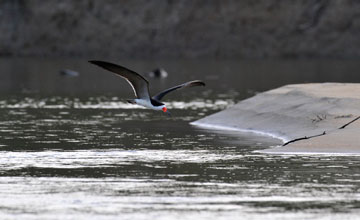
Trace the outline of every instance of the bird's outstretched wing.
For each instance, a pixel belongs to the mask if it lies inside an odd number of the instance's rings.
[[[199,80],[193,80],[195,81],[190,81],[173,87],[165,90],[152,97],[154,99],[160,101],[166,94],[175,90],[178,89],[186,87],[201,86],[205,86],[205,83]]]
[[[144,77],[137,73],[124,67],[111,63],[103,61],[97,61],[93,60],[88,62],[99,66],[116,74],[127,80],[132,87],[137,98],[142,99],[150,99],[149,88],[149,84],[147,80]]]

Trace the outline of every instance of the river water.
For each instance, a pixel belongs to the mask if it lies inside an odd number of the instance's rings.
[[[167,79],[150,79],[151,89],[157,91],[190,79],[203,79],[208,85],[204,88],[191,88],[176,92],[165,99],[172,116],[128,104],[123,100],[132,97],[131,89],[124,80],[90,65],[83,60],[57,60],[1,59],[0,66],[2,70],[0,77],[0,219],[234,219],[358,219],[360,204],[360,157],[353,155],[271,155],[255,153],[260,149],[279,144],[279,140],[231,131],[208,130],[192,126],[189,123],[202,117],[229,107],[238,101],[262,91],[289,83],[318,82],[323,81],[360,82],[357,71],[360,64],[352,61],[333,62],[257,61],[238,62],[172,61],[164,62],[163,67],[170,72]],[[144,73],[160,64],[154,61],[126,61],[126,65]],[[75,69],[81,74],[77,77],[64,77],[58,73],[63,68]]]

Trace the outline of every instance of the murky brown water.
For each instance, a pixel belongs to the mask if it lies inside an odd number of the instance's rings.
[[[122,80],[98,69],[83,61],[59,61],[18,59],[14,60],[0,60],[0,92],[0,216],[5,219],[253,219],[358,219],[360,203],[360,156],[311,155],[301,156],[282,156],[259,154],[253,151],[278,143],[278,141],[257,136],[228,131],[206,130],[189,125],[192,121],[232,105],[237,101],[255,93],[291,82],[345,81],[358,82],[360,77],[354,75],[359,65],[350,61],[334,63],[259,62],[207,62],[203,61],[165,62],[163,67],[169,71],[169,78],[162,80],[151,79],[152,88],[157,91],[190,79],[204,79],[208,84],[206,88],[191,88],[171,95],[166,99],[173,117],[127,104],[123,100],[132,96],[129,86]],[[125,62],[142,72],[156,67],[156,62]],[[80,72],[80,77],[63,77],[57,72],[62,68],[74,69]]]

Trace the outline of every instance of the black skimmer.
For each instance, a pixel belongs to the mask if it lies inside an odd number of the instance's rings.
[[[132,104],[136,104],[155,110],[161,110],[166,113],[170,114],[165,104],[160,101],[166,94],[175,90],[186,87],[201,86],[205,86],[205,83],[199,80],[190,81],[170,88],[163,91],[151,97],[149,91],[149,83],[144,77],[137,73],[124,67],[111,63],[103,61],[97,61],[93,60],[88,62],[99,66],[120,76],[126,80],[132,87],[136,97],[136,99],[131,99],[126,101]]]

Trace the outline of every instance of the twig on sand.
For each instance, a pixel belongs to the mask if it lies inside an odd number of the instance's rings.
[[[359,119],[360,119],[360,116],[358,116],[358,117],[347,123],[339,128],[339,129],[343,129],[352,123]]]
[[[307,136],[299,138],[294,139],[287,142],[282,145],[283,146],[285,146],[291,143],[302,140],[309,139],[320,136],[326,135],[326,131],[325,131],[322,133],[317,135],[309,136],[307,138]],[[357,117],[351,121],[338,128],[339,129],[343,129],[352,123],[359,119],[360,119],[360,116]]]
[[[324,132],[320,134],[307,137],[307,136],[299,138],[294,139],[287,142],[282,145],[283,146],[285,146],[291,143],[301,140],[309,139],[320,136],[326,135],[326,134],[325,130]]]

